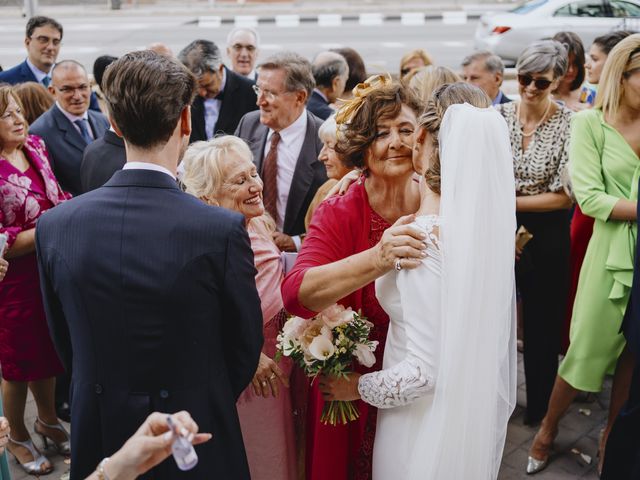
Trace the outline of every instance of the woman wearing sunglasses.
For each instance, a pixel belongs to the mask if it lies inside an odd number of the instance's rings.
[[[633,361],[623,349],[625,342],[620,329],[629,298],[633,275],[637,229],[636,225],[638,190],[640,172],[640,34],[633,34],[624,39],[611,50],[602,72],[594,109],[576,114],[573,120],[570,170],[573,190],[583,212],[596,219],[580,274],[571,323],[569,349],[560,367],[547,413],[530,449],[529,470],[538,471],[546,466],[553,441],[558,432],[559,421],[579,391],[600,392],[605,374],[615,372],[609,409],[608,423],[601,438],[600,449],[602,453],[612,424],[628,395]]]
[[[519,254],[520,258],[516,264],[516,279],[523,306],[524,363],[526,382],[527,405],[525,417],[525,424],[537,424],[545,414],[558,366],[558,356],[568,287],[569,225],[569,211],[571,201],[564,191],[561,176],[567,164],[571,111],[553,101],[550,95],[567,69],[567,52],[563,45],[553,40],[535,42],[523,52],[516,65],[518,76],[520,100],[496,106],[507,122],[513,155],[516,186],[516,208],[518,225],[526,228],[534,237]]]

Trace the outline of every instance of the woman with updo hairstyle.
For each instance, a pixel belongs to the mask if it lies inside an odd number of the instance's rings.
[[[509,133],[503,117],[493,109],[490,98],[479,88],[463,82],[441,85],[435,90],[424,114],[419,118],[413,157],[414,170],[422,176],[420,187],[421,203],[411,227],[426,234],[427,256],[415,270],[390,271],[376,281],[376,296],[391,318],[382,369],[364,374],[354,373],[345,378],[321,378],[320,385],[328,400],[362,400],[379,409],[373,461],[373,480],[401,479],[405,480],[448,479],[496,480],[499,471],[508,422],[516,403],[515,286],[513,270],[515,251],[515,189]]]
[[[528,471],[539,471],[547,465],[553,441],[558,433],[559,422],[579,391],[601,392],[604,376],[615,372],[609,409],[609,417],[599,445],[601,463],[607,438],[614,420],[628,396],[632,362],[629,355],[623,352],[625,341],[620,331],[629,300],[634,270],[637,232],[637,204],[640,175],[640,116],[640,34],[633,34],[619,42],[611,51],[603,70],[594,108],[575,114],[571,124],[570,175],[574,194],[583,213],[596,219],[580,273],[571,322],[569,349],[560,366],[547,412],[530,449]]]
[[[572,202],[564,190],[562,181],[568,160],[571,110],[553,101],[550,92],[556,88],[567,70],[567,51],[563,45],[553,40],[534,42],[521,54],[516,66],[520,100],[495,106],[508,123],[513,156],[516,191],[516,205],[518,226],[527,229],[533,236],[520,253],[520,257],[516,264],[516,277],[522,302],[524,357],[527,402],[524,420],[527,425],[536,425],[545,414],[557,370],[569,281],[569,209]]]
[[[308,319],[336,303],[360,312],[373,324],[369,339],[379,342],[375,355],[376,363],[370,369],[356,364],[356,371],[364,373],[381,368],[389,318],[376,299],[374,281],[390,270],[415,268],[424,256],[424,237],[408,225],[419,205],[418,184],[413,180],[412,155],[417,118],[424,107],[412,90],[382,75],[370,78],[355,89],[353,99],[342,106],[335,118],[339,128],[336,150],[348,166],[362,169],[363,174],[344,195],[331,197],[321,203],[314,215],[295,265],[284,279],[282,290],[285,307],[289,313]],[[371,478],[371,466],[377,409],[361,401],[356,404],[360,414],[359,418],[345,425],[324,425],[320,420],[324,402],[317,381],[310,388],[307,418],[306,471],[308,480],[358,480]]]
[[[410,88],[414,89],[417,94],[425,105],[427,105],[435,89],[444,84],[453,83],[461,81],[460,77],[452,70],[447,67],[430,65],[416,70],[408,82]]]
[[[257,271],[256,284],[261,301],[264,343],[257,370],[249,387],[242,394],[236,403],[252,479],[269,479],[296,480],[296,453],[293,422],[293,410],[288,388],[292,365],[289,359],[284,358],[277,364],[272,360],[275,354],[276,338],[286,319],[279,287],[283,274],[279,251],[272,239],[275,223],[265,212],[262,198],[263,184],[252,161],[252,153],[244,141],[234,136],[220,136],[206,142],[195,142],[187,150],[183,159],[184,169],[182,180],[187,192],[209,204],[237,211],[245,216]]]

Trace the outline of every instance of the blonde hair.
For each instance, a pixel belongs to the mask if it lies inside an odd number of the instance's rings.
[[[184,173],[181,179],[186,188],[186,192],[201,199],[210,198],[216,198],[224,181],[223,160],[234,155],[252,161],[252,154],[247,144],[239,138],[231,135],[223,135],[207,141],[198,141],[189,146],[183,158]]]
[[[609,117],[616,117],[621,104],[624,91],[622,83],[622,79],[627,77],[633,70],[640,69],[640,34],[633,34],[620,41],[610,52],[604,65],[599,84],[598,93],[596,97],[595,108],[601,109],[604,114]]]
[[[455,83],[442,85],[434,91],[425,111],[418,119],[418,126],[425,129],[430,135],[434,147],[434,151],[431,164],[424,174],[427,185],[433,192],[440,194],[441,172],[440,164],[438,134],[442,120],[446,111],[451,105],[467,103],[478,108],[491,108],[492,102],[483,90],[470,84],[463,82],[457,82]]]
[[[407,63],[415,59],[421,59],[426,67],[433,64],[433,61],[429,54],[423,49],[416,49],[407,53],[401,58],[400,63],[400,78],[402,78],[407,72],[403,75],[402,71]]]
[[[330,142],[336,143],[337,139],[337,124],[335,118],[335,114],[331,114],[322,124],[318,130],[318,135],[321,141],[325,143]]]
[[[455,83],[461,81],[460,77],[452,70],[446,67],[430,65],[416,70],[416,73],[409,79],[409,87],[413,89],[426,106],[434,90],[441,85],[448,83]]]

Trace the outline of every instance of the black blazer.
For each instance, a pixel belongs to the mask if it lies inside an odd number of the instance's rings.
[[[213,440],[195,448],[200,462],[191,472],[180,473],[172,459],[164,462],[144,478],[165,479],[250,479],[235,402],[254,375],[262,345],[262,315],[254,278],[256,271],[243,217],[236,212],[209,206],[180,190],[174,180],[162,172],[143,170],[123,170],[115,173],[106,185],[47,211],[37,222],[36,244],[42,292],[49,328],[58,353],[67,369],[72,364],[71,396],[73,429],[71,479],[87,478],[102,458],[115,453],[151,412],[189,411],[203,432],[213,432]]]
[[[103,137],[96,140],[85,148],[80,170],[81,186],[82,193],[88,192],[104,185],[112,176],[117,171],[122,169],[126,162],[126,152],[123,139],[110,130],[106,130]]]
[[[323,145],[318,136],[318,130],[324,121],[307,111],[307,127],[305,139],[297,161],[288,198],[283,228],[283,233],[293,236],[305,233],[304,219],[309,206],[317,190],[327,179],[326,168],[317,158]],[[263,159],[269,128],[260,123],[260,111],[245,114],[234,134],[247,142],[253,154],[253,159],[261,176],[262,174]]]
[[[245,77],[237,74],[225,67],[226,78],[221,107],[218,119],[214,128],[214,134],[232,134],[236,129],[241,118],[247,113],[257,109],[257,98],[255,93],[252,88],[254,82]],[[191,107],[192,131],[190,138],[190,143],[197,141],[207,140],[205,128],[205,123],[204,98],[197,95]]]
[[[7,83],[13,85],[28,82],[34,82],[39,83],[37,79],[29,67],[26,60],[21,63],[5,71],[0,71],[0,83]],[[90,98],[90,104],[89,108],[94,111],[101,112],[98,102],[97,97],[93,91]]]
[[[307,105],[307,109],[312,113],[321,119],[325,120],[334,113],[334,110],[330,107],[328,103],[318,92],[314,90],[309,100]]]
[[[82,193],[80,174],[80,168],[85,148],[88,146],[76,128],[55,104],[50,109],[39,117],[30,128],[30,133],[42,137],[49,152],[54,173],[62,188],[75,196]],[[109,122],[103,114],[88,110],[88,120],[95,139],[101,138],[109,127]]]

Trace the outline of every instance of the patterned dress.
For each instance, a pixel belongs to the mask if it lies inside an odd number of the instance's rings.
[[[40,290],[36,253],[33,252],[10,260],[10,266],[5,278],[0,284],[0,361],[3,379],[14,381],[33,381],[52,377],[62,372],[62,367],[53,346],[46,321]],[[8,234],[8,247],[12,246],[20,232],[34,228],[41,213],[66,200],[71,196],[61,190],[51,169],[46,148],[43,141],[37,136],[29,135],[26,140],[23,149],[30,166],[24,173],[17,169],[5,158],[0,157],[0,233]]]
[[[522,256],[516,264],[516,280],[522,303],[524,352],[524,364],[527,402],[526,406],[525,423],[535,424],[545,415],[558,368],[558,363],[569,284],[569,210],[555,210],[546,212],[517,212],[518,225],[523,226],[533,234],[532,240],[525,246]],[[523,136],[517,113],[517,101],[496,107],[506,120],[509,130],[514,162],[516,195],[523,196],[562,192],[564,175],[568,159],[570,132],[570,123],[573,112],[567,108],[560,106],[555,113],[536,129],[526,149],[522,150]]]

